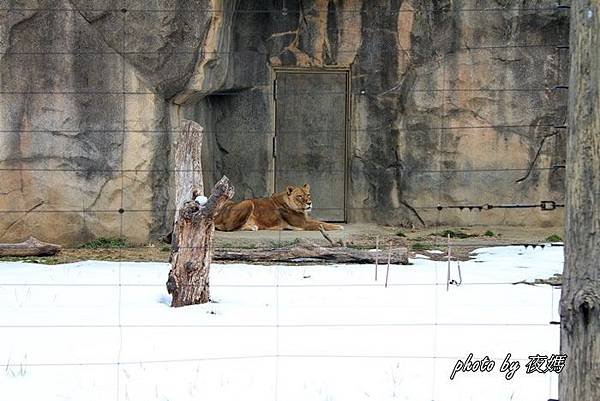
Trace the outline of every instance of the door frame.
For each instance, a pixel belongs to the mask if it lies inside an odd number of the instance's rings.
[[[272,92],[271,99],[273,112],[272,117],[273,130],[271,144],[271,155],[272,171],[271,180],[272,192],[275,192],[276,186],[275,178],[276,174],[276,156],[275,147],[277,132],[277,101],[276,97],[277,83],[277,75],[281,73],[300,73],[309,74],[346,73],[346,109],[344,121],[344,182],[343,205],[343,221],[345,224],[348,220],[348,196],[349,188],[350,138],[351,106],[351,71],[349,67],[299,67],[294,66],[290,67],[271,67],[271,80]]]

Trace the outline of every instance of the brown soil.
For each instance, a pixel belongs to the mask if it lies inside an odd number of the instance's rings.
[[[426,255],[435,260],[446,260],[449,241],[452,248],[452,255],[461,260],[469,259],[470,252],[476,248],[516,244],[529,245],[547,243],[546,239],[553,234],[563,237],[563,228],[540,228],[503,226],[493,227],[440,227],[409,230],[395,227],[351,224],[342,232],[329,232],[334,240],[343,239],[349,247],[364,248],[374,248],[377,236],[381,247],[387,247],[390,243],[393,247],[402,246],[408,247],[412,256],[418,253]],[[148,261],[167,262],[170,254],[168,245],[161,243],[130,246],[122,248],[64,248],[58,255],[50,257],[1,257],[0,261],[22,261],[47,264],[57,264],[88,260],[137,261]],[[255,233],[249,232],[237,233],[216,233],[215,247],[231,249],[248,248],[273,248],[290,245],[302,238],[310,240],[326,246],[330,244],[317,232],[260,232]],[[427,250],[438,250],[444,253],[428,253]],[[457,234],[467,238],[456,238]],[[447,239],[448,232],[453,238]]]

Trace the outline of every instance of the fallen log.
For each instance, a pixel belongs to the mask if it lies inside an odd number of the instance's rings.
[[[0,243],[0,256],[12,256],[16,257],[27,256],[52,256],[57,254],[61,250],[61,246],[40,241],[31,236],[26,240],[19,243],[10,244],[6,243]]]
[[[374,264],[377,256],[381,261],[386,256],[383,251],[365,250],[351,248],[338,246],[334,247],[325,247],[312,243],[307,242],[281,248],[229,249],[216,249],[212,259],[216,261],[233,262],[270,263],[287,263],[350,264]],[[408,249],[400,246],[399,248],[392,248],[390,264],[408,264]]]

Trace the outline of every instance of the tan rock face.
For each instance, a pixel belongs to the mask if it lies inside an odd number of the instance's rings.
[[[20,1],[9,12],[3,11],[0,47],[0,85],[3,93],[0,99],[0,210],[9,211],[0,216],[0,240],[14,240],[36,232],[42,238],[64,243],[84,241],[99,235],[118,236],[122,232],[133,240],[145,241],[151,232],[161,230],[168,199],[168,162],[171,132],[169,97],[182,90],[192,74],[209,20],[205,13],[122,11],[122,2],[49,1],[42,6],[34,1]],[[207,9],[207,2],[188,1],[180,7]],[[128,212],[122,215],[117,212],[121,207]]]
[[[350,221],[374,221],[395,224],[520,224],[553,225],[562,223],[562,212],[502,210],[475,212],[431,208],[437,204],[536,203],[544,199],[562,202],[564,173],[564,157],[565,130],[553,126],[565,123],[566,91],[552,87],[568,82],[568,51],[554,47],[568,42],[568,17],[566,11],[552,10],[553,2],[514,2],[504,6],[511,11],[467,11],[498,6],[496,2],[467,1],[440,4],[437,11],[427,1],[288,1],[285,14],[268,1],[173,0],[161,10],[151,1],[136,1],[125,11],[121,1],[94,2],[57,0],[44,3],[55,11],[34,10],[39,2],[23,0],[10,12],[0,10],[0,241],[19,240],[31,234],[43,240],[74,244],[98,236],[126,236],[138,242],[167,231],[170,219],[171,151],[181,117],[193,119],[205,127],[206,187],[227,173],[240,197],[267,195],[272,189],[271,139],[274,128],[272,85],[273,67],[348,68],[351,75],[351,103],[347,195]]]

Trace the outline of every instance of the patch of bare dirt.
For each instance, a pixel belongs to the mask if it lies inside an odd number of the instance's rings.
[[[345,230],[343,237],[347,246],[362,249],[374,249],[378,237],[380,248],[403,246],[409,248],[411,258],[418,254],[423,254],[434,260],[446,260],[449,243],[455,260],[468,260],[472,251],[477,248],[494,246],[513,245],[540,246],[548,243],[548,237],[563,237],[563,228],[540,228],[501,226],[469,227],[437,227],[408,230],[396,227],[365,225],[363,230],[360,225],[352,225],[351,229]],[[168,262],[170,253],[168,245],[163,243],[152,243],[143,245],[128,245],[122,248],[111,247],[105,248],[64,248],[58,255],[49,257],[30,257],[20,258],[2,257],[0,261],[21,261],[48,264],[59,264],[85,260],[138,261]],[[294,238],[294,233],[288,233],[284,239],[279,232],[261,232],[254,238],[251,233],[240,233],[238,238],[235,233],[215,239],[215,247],[223,249],[276,248],[290,245],[300,240],[301,234]],[[329,242],[319,234],[311,233],[310,240],[324,246],[329,246]],[[339,237],[343,234],[336,232]]]

